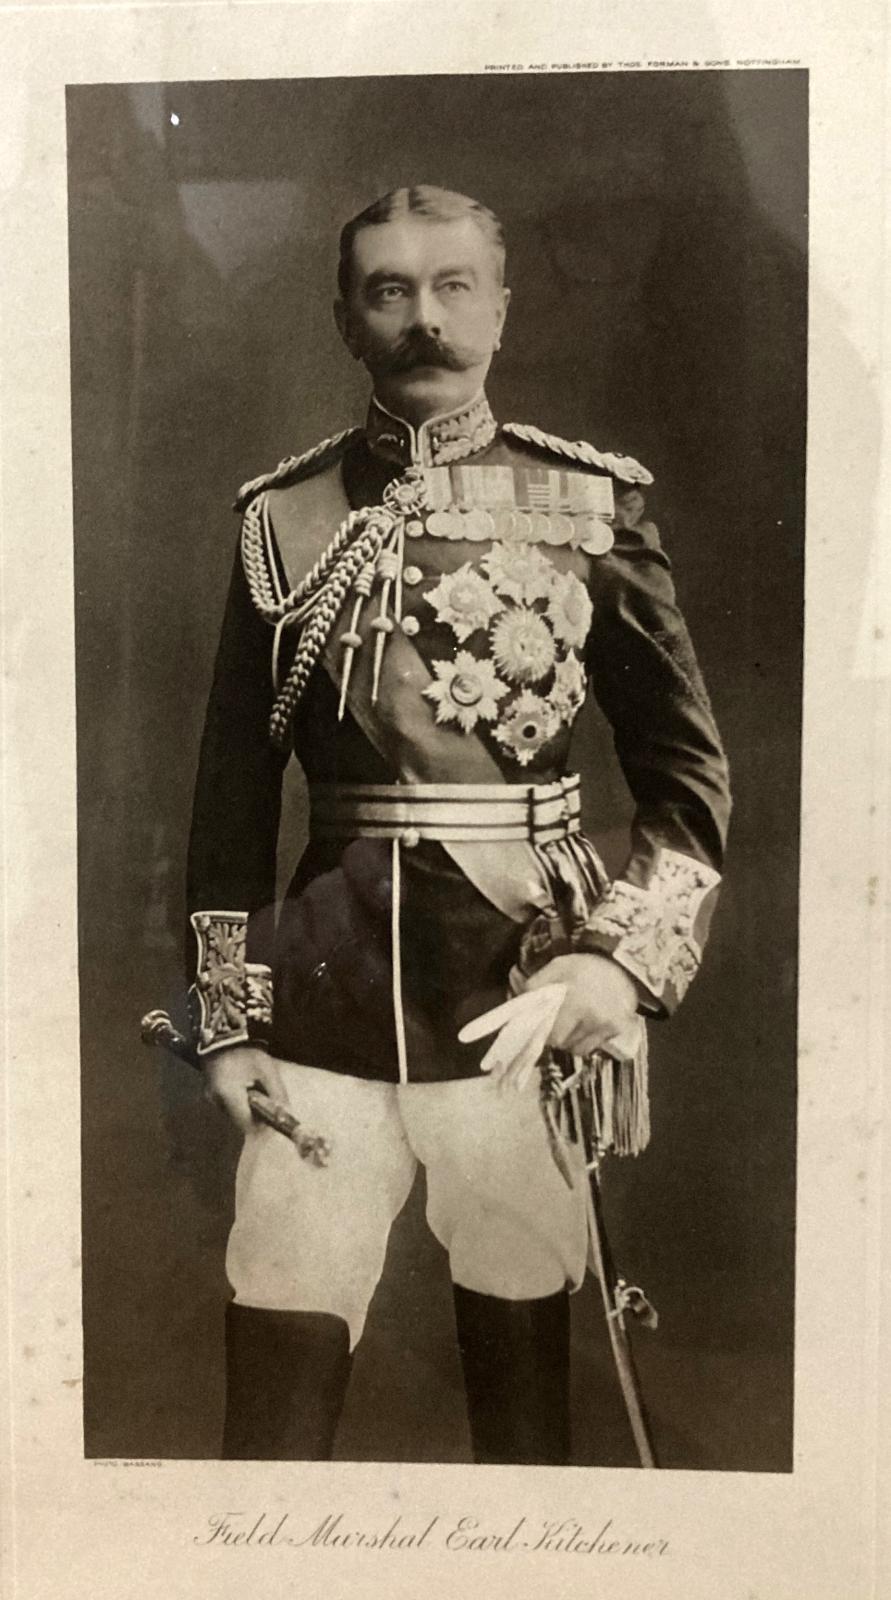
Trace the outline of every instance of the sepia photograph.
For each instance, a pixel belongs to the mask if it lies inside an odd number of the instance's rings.
[[[86,82],[66,88],[75,631],[85,1457],[108,1459],[389,1462],[790,1474],[793,1468],[798,952],[808,286],[808,71],[752,68]]]
[[[386,1599],[873,1600],[888,1587],[887,1225],[886,1080],[891,590],[883,429],[886,13],[878,0],[637,1],[505,0],[167,0],[0,3],[0,532],[3,1151],[0,1586],[14,1600],[347,1595]]]

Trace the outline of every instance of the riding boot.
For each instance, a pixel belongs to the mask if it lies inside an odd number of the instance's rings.
[[[226,1310],[226,1404],[222,1459],[293,1460],[330,1460],[337,1426],[344,1402],[351,1365],[348,1324],[340,1318],[327,1313],[280,1311],[229,1303]]]
[[[569,1349],[569,1298],[566,1290],[535,1300],[513,1301],[482,1294],[455,1284],[453,1288],[459,1349],[462,1362],[474,1458],[477,1463],[568,1464],[570,1457]]]

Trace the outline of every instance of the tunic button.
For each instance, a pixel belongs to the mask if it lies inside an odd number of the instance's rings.
[[[468,675],[458,674],[453,678],[450,688],[451,698],[461,706],[471,706],[475,704],[482,698],[483,691],[479,681]]]
[[[417,635],[420,629],[420,624],[416,617],[409,615],[402,619],[401,625],[403,633],[409,637],[413,637]]]
[[[409,565],[403,570],[402,577],[404,583],[412,587],[416,586],[423,581],[423,574],[420,568],[414,565]]]
[[[416,827],[408,827],[402,832],[401,841],[404,847],[410,849],[416,848],[420,841],[420,834]]]

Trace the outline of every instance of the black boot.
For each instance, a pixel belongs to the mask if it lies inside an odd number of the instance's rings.
[[[568,1464],[570,1459],[569,1352],[569,1299],[567,1290],[536,1300],[512,1301],[478,1293],[457,1285],[453,1285],[459,1349],[462,1361],[474,1458],[477,1463]]]
[[[341,1413],[350,1372],[349,1331],[345,1320],[327,1313],[276,1311],[230,1303],[226,1310],[226,1407],[222,1459],[291,1460],[330,1460],[337,1424]]]

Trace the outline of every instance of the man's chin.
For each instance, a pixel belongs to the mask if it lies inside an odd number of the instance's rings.
[[[439,364],[418,364],[404,371],[391,374],[389,381],[392,387],[412,393],[422,390],[433,391],[442,388],[453,388],[461,383],[463,373]]]
[[[470,375],[467,370],[458,371],[440,366],[415,366],[407,372],[389,373],[375,385],[378,396],[389,409],[409,420],[420,415],[429,416],[452,409],[473,398],[481,386],[482,381],[478,374]]]

